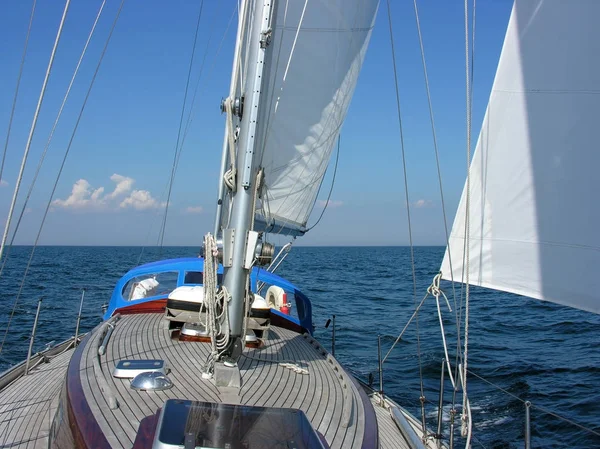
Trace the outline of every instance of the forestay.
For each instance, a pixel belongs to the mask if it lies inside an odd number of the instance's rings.
[[[263,112],[260,140],[263,146],[262,163],[265,183],[257,213],[258,228],[265,225],[269,231],[289,234],[302,234],[305,229],[334,146],[351,100],[366,51],[378,6],[378,0],[330,0],[288,1],[282,0],[278,4],[268,59],[265,95],[266,107]]]
[[[471,167],[469,283],[550,301],[600,314],[600,299],[597,286],[597,271],[600,266],[600,203],[598,199],[600,187],[597,119],[600,115],[600,32],[597,22],[600,13],[600,2],[596,0],[563,1],[517,0],[513,8],[492,91]],[[454,280],[463,280],[466,194],[464,190],[441,269],[446,280],[451,278],[449,254],[452,260]]]

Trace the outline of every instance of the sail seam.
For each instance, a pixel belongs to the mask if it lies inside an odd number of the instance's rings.
[[[538,241],[533,241],[513,239],[489,238],[484,238],[470,235],[469,240],[486,241],[508,242],[529,244],[534,245],[542,245],[573,248],[594,250],[595,251],[600,251],[600,247],[588,245],[576,244],[562,243],[558,242]],[[464,236],[450,236],[450,238],[461,241],[465,239]]]

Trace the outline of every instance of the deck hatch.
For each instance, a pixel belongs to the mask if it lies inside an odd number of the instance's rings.
[[[273,408],[182,400],[176,399],[168,399],[161,411],[152,449],[261,449],[265,448],[280,449],[328,449],[329,447],[313,428],[306,416],[301,410],[280,408]]]

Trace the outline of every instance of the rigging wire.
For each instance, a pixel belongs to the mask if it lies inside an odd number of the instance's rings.
[[[179,153],[177,157],[176,168],[176,172],[178,167],[182,151],[188,135],[194,114],[193,113],[193,109],[196,102],[198,91],[204,70],[207,57],[214,31],[214,26],[215,20],[211,21],[208,39],[206,45],[202,59],[194,91],[190,105],[181,143],[179,147]],[[216,57],[220,51],[231,24],[235,15],[235,7],[231,15],[224,34],[220,42],[212,64],[209,70],[209,76],[216,65]],[[219,15],[216,11],[215,16]]]
[[[471,93],[470,100],[470,104],[472,109],[473,94],[474,65],[475,51],[476,21],[476,0],[473,0],[472,21],[472,33],[471,37],[472,43],[470,53],[471,53],[470,92]],[[464,306],[464,293],[465,287],[464,280],[464,268],[461,275],[460,306],[458,313],[457,342],[457,362],[460,356],[462,364],[461,342],[462,318]],[[465,258],[467,242],[465,238],[463,241],[462,266],[465,267]],[[456,401],[456,391],[453,391],[452,406],[454,409]]]
[[[410,211],[410,202],[409,197],[404,138],[402,122],[398,80],[393,33],[391,14],[390,0],[387,1],[388,22],[391,48],[396,100],[402,157],[406,205],[410,248],[412,278],[413,284],[413,301],[416,308],[417,306],[417,291],[414,252]],[[420,342],[418,312],[415,319],[417,336],[417,347],[419,371],[421,396],[420,398],[421,406],[423,433],[425,435],[427,431],[425,423],[425,418],[424,403],[425,397],[424,393],[423,372],[420,348]],[[417,312],[418,308],[414,311]]]
[[[435,127],[433,109],[428,75],[421,28],[417,4],[417,0],[413,0],[416,23],[420,47],[423,70],[428,103],[431,128],[437,171],[439,188],[442,210],[446,243],[447,247],[450,248],[447,216],[444,196],[440,162],[436,131]],[[453,297],[455,312],[458,309],[457,304],[453,271],[451,252],[448,251]]]
[[[471,149],[471,98],[470,67],[469,38],[469,0],[465,0],[464,7],[465,43],[465,53],[466,111],[466,120],[467,146],[466,150],[467,168],[466,195],[465,228],[465,276],[465,306],[464,337],[463,368],[464,372],[463,379],[463,404],[461,433],[466,439],[466,448],[470,448],[470,443],[472,431],[472,423],[470,406],[467,393],[468,343],[469,317],[470,283],[469,285],[470,258],[469,254],[470,246],[469,242],[470,236],[470,181]]]
[[[45,94],[47,86],[57,49],[59,43],[71,0],[67,0],[63,12],[48,64],[34,115],[30,129],[19,172],[15,186],[11,203],[6,221],[5,227],[0,247],[0,260],[2,257],[10,226],[23,175],[37,122]]]
[[[470,374],[484,382],[524,404],[529,402],[532,408],[536,408],[541,411],[555,417],[579,428],[595,435],[600,436],[600,432],[585,426],[574,421],[569,418],[563,416],[544,407],[523,399],[510,392],[504,388],[486,379],[470,370],[468,370],[469,374]]]
[[[28,260],[18,293],[13,306],[2,342],[0,345],[0,353],[2,352],[16,308],[24,286],[26,278],[30,268],[35,252],[37,246],[57,187],[75,136],[89,97],[103,60],[113,33],[121,13],[125,0],[121,0],[119,8],[114,19],[98,62],[76,121],[75,125],[65,152],[47,204],[42,219],[37,235]]]
[[[338,137],[338,142],[335,162],[333,176],[332,181],[328,195],[324,206],[318,219],[313,225],[306,229],[305,233],[311,230],[316,227],[321,220],[324,215],[325,211],[328,207],[332,192],[334,187],[338,165],[340,152],[340,148],[341,134]],[[318,197],[318,192],[317,195]]]
[[[192,50],[185,89],[183,102],[180,119],[177,138],[171,171],[170,180],[168,188],[167,199],[165,206],[165,210],[160,232],[160,239],[159,237],[160,247],[159,258],[161,257],[162,253],[169,206],[175,175],[177,163],[177,158],[182,131],[186,104],[193,65],[194,58],[201,18],[204,4],[204,0],[200,1],[200,7],[198,15]]]
[[[19,228],[37,179],[56,129],[66,103],[83,59],[105,5],[106,0],[103,0],[85,44],[62,102],[58,113],[41,156],[35,173],[32,180],[23,205],[4,258],[0,267],[0,277],[1,277]]]
[[[0,182],[2,178],[9,141],[14,115],[16,108],[16,104],[25,61],[27,52],[29,39],[31,31],[37,0],[34,0],[33,3],[30,15],[29,23],[25,41],[20,65],[17,80],[9,121],[2,159],[0,166]]]
[[[437,171],[445,235],[450,272],[455,314],[455,320],[457,332],[457,348],[455,362],[454,378],[458,378],[458,368],[462,362],[462,354],[460,350],[461,344],[461,334],[460,334],[462,314],[462,304],[458,308],[456,293],[453,264],[452,263],[452,253],[450,247],[447,217],[441,172],[437,139],[434,122],[433,110],[427,68],[419,16],[418,11],[417,0],[413,0],[416,23],[420,47],[429,111],[434,149]],[[452,408],[455,408],[457,389],[454,387],[452,397]],[[440,325],[442,325],[441,316],[440,314]],[[473,15],[473,23],[475,19]]]
[[[181,152],[185,143],[190,127],[194,117],[194,110],[202,73],[202,67],[201,69],[196,84],[194,94],[191,103],[187,121],[180,147],[176,165],[175,172],[177,173]],[[217,62],[218,57],[229,32],[230,27],[236,14],[237,7],[234,7],[227,26],[219,44],[207,76],[210,76],[213,72]],[[149,228],[138,258],[137,266],[141,261],[151,235],[155,223],[154,218]],[[163,192],[159,198],[159,204],[161,204],[163,199],[166,194],[168,187],[168,181]],[[209,38],[209,43],[212,37],[213,28],[211,27]],[[206,87],[199,93],[203,93],[208,89]],[[208,43],[207,45],[206,52],[208,51]],[[156,215],[160,217],[160,212]],[[159,228],[159,234],[161,232]]]

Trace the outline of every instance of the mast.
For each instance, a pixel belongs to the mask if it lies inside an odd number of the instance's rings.
[[[221,164],[220,168],[218,193],[214,229],[213,233],[215,237],[219,237],[222,225],[221,220],[224,197],[226,192],[224,178],[229,160],[228,154],[229,148],[229,133],[234,132],[234,130],[229,129],[230,124],[228,119],[227,121],[223,143]],[[246,19],[248,5],[246,1],[242,1],[239,8],[238,14],[239,16],[237,34],[232,67],[232,73],[229,96],[231,98],[235,98],[239,91],[238,86],[239,73],[241,61],[240,53],[244,36],[244,27]]]
[[[243,341],[244,306],[247,293],[249,275],[251,266],[247,259],[251,261],[253,257],[246,257],[254,254],[256,241],[248,238],[252,229],[254,197],[258,170],[258,162],[260,158],[257,135],[259,121],[261,93],[264,79],[265,60],[271,31],[271,18],[274,14],[274,0],[254,0],[254,12],[249,17],[251,21],[248,38],[248,54],[246,80],[243,90],[243,108],[237,147],[235,190],[232,199],[231,220],[227,228],[223,230],[223,264],[224,268],[223,285],[230,297],[228,305],[230,345],[224,353],[236,361],[243,349]],[[244,37],[238,34],[237,48]]]

